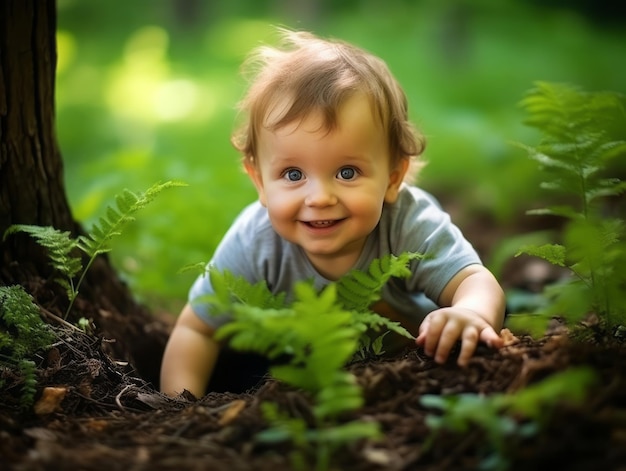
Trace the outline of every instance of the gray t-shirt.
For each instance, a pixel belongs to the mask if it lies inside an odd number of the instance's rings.
[[[412,276],[406,279],[392,278],[382,290],[382,298],[400,314],[419,323],[427,313],[437,308],[435,303],[444,288],[456,273],[468,265],[481,263],[477,253],[431,195],[416,187],[403,185],[396,202],[384,205],[380,222],[376,228],[368,237],[361,255],[353,268],[366,271],[372,261],[391,253],[397,255],[406,252],[416,252],[426,255],[424,259],[411,261]],[[217,248],[209,264],[221,271],[228,270],[237,276],[242,276],[252,284],[265,280],[272,293],[286,292],[289,301],[294,283],[301,280],[313,280],[315,288],[320,289],[331,282],[316,271],[300,247],[283,239],[274,231],[265,208],[257,201],[244,209],[227,232]],[[228,321],[228,316],[214,316],[210,314],[208,304],[194,301],[198,297],[213,293],[208,276],[199,276],[190,290],[189,300],[196,314],[212,327],[216,328]]]

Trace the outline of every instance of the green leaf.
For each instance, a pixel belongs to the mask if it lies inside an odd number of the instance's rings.
[[[539,257],[553,264],[564,267],[566,266],[566,250],[563,245],[555,244],[545,244],[540,246],[528,245],[522,247],[516,254],[516,256],[526,254]]]
[[[61,231],[49,226],[23,225],[12,225],[4,232],[4,240],[10,235],[19,232],[23,232],[28,234],[34,238],[38,244],[47,249],[48,253],[50,266],[58,272],[61,276],[55,276],[54,280],[66,289],[69,298],[75,295],[73,287],[73,278],[82,270],[82,259],[74,254],[75,250],[79,245],[77,240],[70,237],[70,233],[66,231]]]
[[[126,189],[119,195],[115,196],[116,206],[108,206],[105,211],[106,215],[99,218],[99,221],[93,225],[88,234],[79,238],[81,249],[92,258],[100,254],[111,251],[110,243],[111,239],[120,235],[124,227],[135,219],[134,214],[154,200],[159,193],[168,188],[186,186],[183,182],[167,181],[167,182],[154,184],[144,193],[138,196]]]

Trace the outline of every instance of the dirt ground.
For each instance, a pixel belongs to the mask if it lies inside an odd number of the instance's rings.
[[[0,469],[22,471],[55,470],[287,470],[294,469],[291,444],[265,445],[254,436],[268,425],[260,411],[261,402],[273,401],[297,418],[311,415],[308,397],[267,377],[257,388],[240,394],[211,393],[197,401],[193,397],[166,398],[128,371],[128,366],[112,360],[103,350],[103,339],[64,329],[61,341],[42,358],[39,371],[40,392],[35,408],[27,413],[17,411],[18,388],[2,390],[0,413]],[[527,438],[512,436],[506,438],[506,453],[512,470],[554,469],[583,470],[626,470],[626,348],[606,338],[582,343],[572,341],[558,330],[538,340],[508,335],[508,345],[497,352],[482,347],[465,370],[452,363],[437,365],[419,350],[409,350],[393,358],[356,362],[349,366],[363,388],[366,404],[361,410],[341,420],[377,420],[384,434],[379,440],[361,440],[334,451],[331,470],[434,470],[479,469],[490,454],[489,440],[477,426],[462,434],[442,433],[426,448],[430,433],[424,419],[430,412],[419,401],[423,394],[480,393],[486,395],[517,390],[555,373],[581,364],[594,368],[598,379],[582,405],[563,404],[543,412],[546,425],[535,435]],[[310,451],[303,454],[313,470],[317,459]]]

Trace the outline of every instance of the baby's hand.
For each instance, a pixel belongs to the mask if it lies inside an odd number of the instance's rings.
[[[451,350],[457,341],[461,339],[461,348],[457,362],[459,366],[466,366],[473,354],[480,340],[491,347],[498,348],[503,347],[503,341],[490,324],[475,312],[469,309],[456,307],[448,307],[439,309],[428,314],[420,326],[418,336],[416,340],[417,345],[423,346],[425,353],[430,356],[434,356],[436,362],[443,363],[447,360]]]

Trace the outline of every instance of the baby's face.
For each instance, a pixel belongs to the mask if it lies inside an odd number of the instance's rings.
[[[367,237],[375,228],[380,218],[384,201],[393,202],[406,169],[402,165],[397,169],[391,169],[387,140],[381,124],[372,114],[372,110],[366,95],[359,94],[350,98],[340,109],[337,116],[337,127],[330,132],[325,129],[320,113],[314,113],[301,121],[292,123],[275,131],[262,130],[259,137],[257,166],[247,168],[259,192],[260,201],[267,207],[272,225],[281,237],[301,247],[320,273],[333,280],[351,268],[359,257]]]

